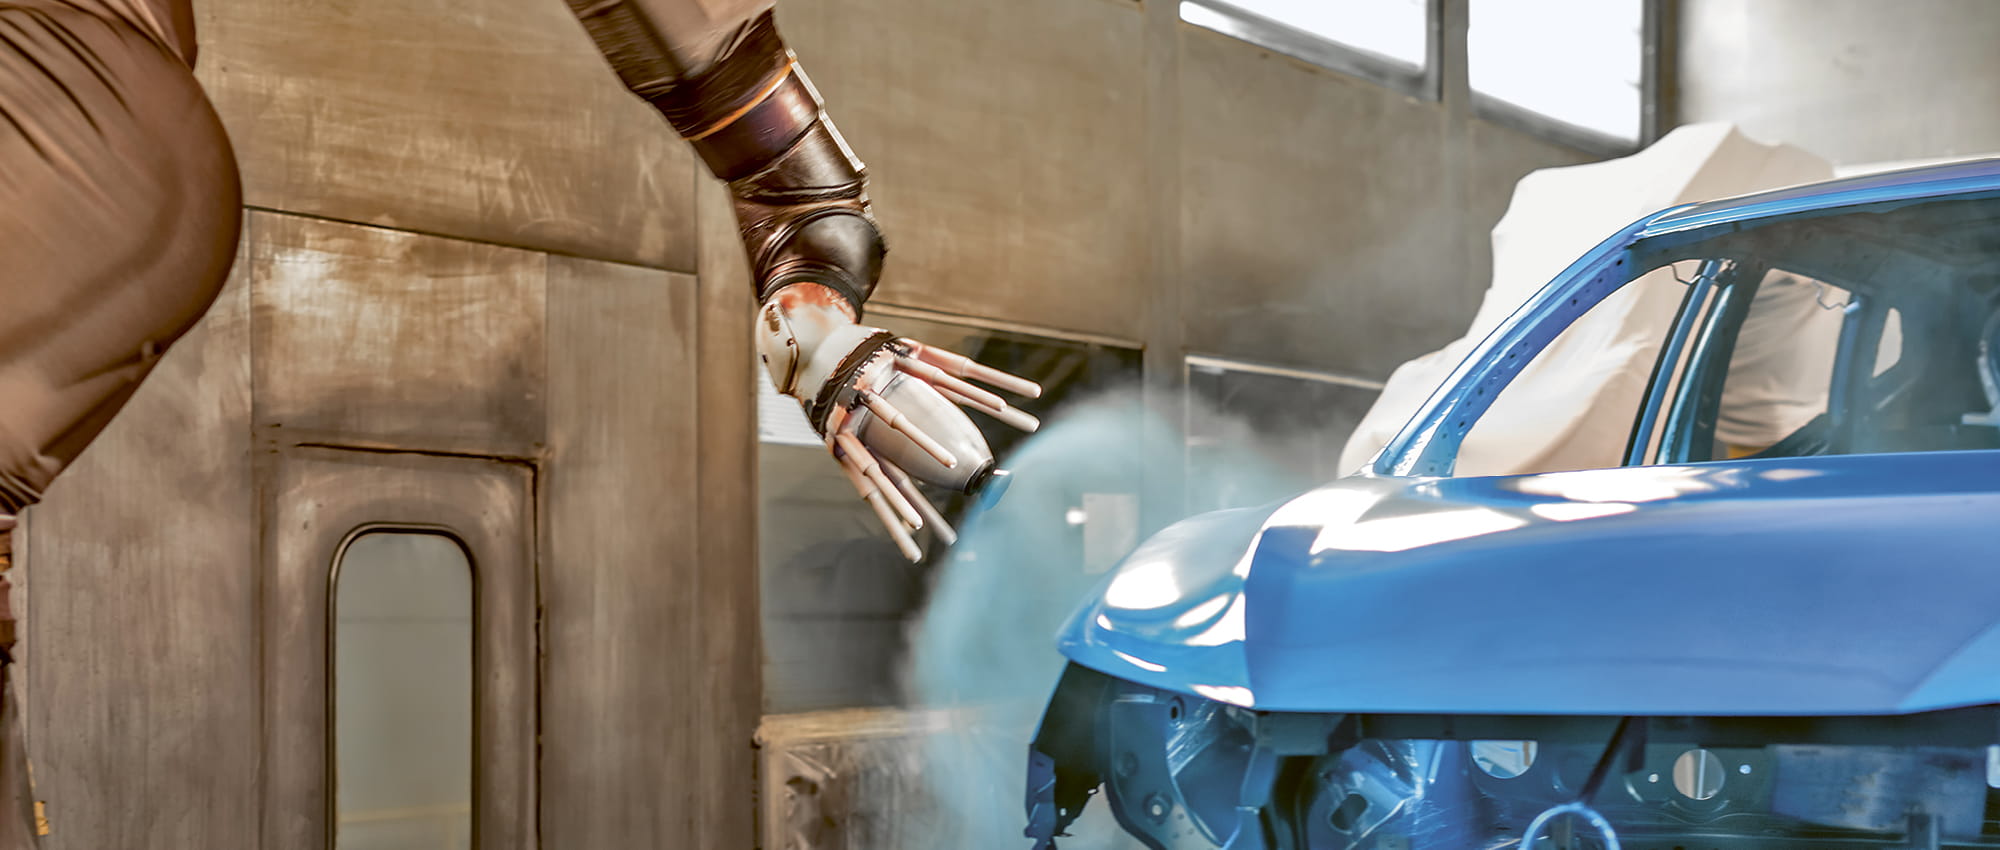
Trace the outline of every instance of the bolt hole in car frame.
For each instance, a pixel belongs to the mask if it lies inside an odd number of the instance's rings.
[[[2000,424],[2000,159],[1846,179],[1664,210],[1628,226],[1577,259],[1476,348],[1362,472],[1275,504],[1199,515],[1163,530],[1116,566],[1058,636],[1068,664],[1029,753],[1027,836],[1052,849],[1087,805],[1106,805],[1125,831],[1158,850],[1377,848],[1921,848],[2000,847]],[[1460,447],[1523,369],[1584,314],[1665,280],[1671,313],[1621,451],[1586,469],[1503,476],[1459,468]],[[1748,385],[1774,373],[1795,385],[1779,404]],[[1792,366],[1751,369],[1775,356]]]

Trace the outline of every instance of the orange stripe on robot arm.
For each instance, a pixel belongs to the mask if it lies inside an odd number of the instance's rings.
[[[690,142],[699,141],[725,129],[769,99],[795,71],[798,62],[794,60],[787,63],[781,72],[776,76],[748,102],[699,132],[683,137]]]

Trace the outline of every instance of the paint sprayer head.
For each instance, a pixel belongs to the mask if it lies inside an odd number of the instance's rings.
[[[809,419],[864,500],[868,502],[906,557],[915,562],[923,556],[911,533],[927,524],[949,545],[956,535],[914,481],[969,494],[991,489],[984,501],[991,501],[1001,490],[990,483],[1004,478],[985,439],[959,406],[986,414],[1014,427],[1033,432],[1040,422],[974,381],[1029,398],[1039,397],[1042,389],[1035,383],[959,355],[859,323],[847,301],[831,289],[813,284],[792,284],[772,294],[760,311],[756,336],[761,356],[778,390],[799,399]]]

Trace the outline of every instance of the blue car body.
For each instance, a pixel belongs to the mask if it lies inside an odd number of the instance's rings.
[[[1668,846],[1987,846],[2000,841],[1980,755],[2000,750],[2000,428],[1980,423],[1975,364],[1993,401],[2000,370],[2000,159],[1882,174],[1664,210],[1628,226],[1576,261],[1474,350],[1365,472],[1274,505],[1200,515],[1168,528],[1133,551],[1060,632],[1060,649],[1071,662],[1031,755],[1029,835],[1047,847],[1101,785],[1124,828],[1154,848],[1615,846],[1643,835]],[[1519,476],[1452,478],[1457,446],[1501,390],[1545,344],[1644,268],[1704,260],[1637,417],[1623,467]],[[1714,459],[1714,405],[1724,379],[1692,366],[1732,308],[1730,267],[1782,268],[1851,290],[1827,413],[1759,458]],[[1893,369],[1872,361],[1893,307],[1912,351]],[[1498,739],[1545,756],[1508,777],[1484,746]],[[1705,797],[1711,750],[1737,766]],[[1568,818],[1562,845],[1537,843]]]
[[[1185,522],[1146,544],[1062,633],[1061,650],[1074,662],[1140,684],[1266,710],[1404,713],[1706,715],[1897,714],[2000,701],[2000,452],[1950,452],[1734,462],[1472,479],[1363,479],[1321,488],[1274,508],[1219,512]],[[1598,502],[1565,500],[1564,490],[1584,491]]]

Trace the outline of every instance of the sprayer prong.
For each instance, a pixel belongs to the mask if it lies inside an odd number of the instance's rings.
[[[960,395],[955,389],[938,385],[937,391],[948,400],[985,414],[1021,431],[1033,433],[1039,429],[1040,421],[1032,415],[1003,403],[996,407],[983,404],[976,399]]]
[[[957,533],[928,498],[921,491],[904,471],[891,462],[883,461],[881,466],[906,498],[915,505],[924,518],[935,535],[948,547],[957,543]]]
[[[827,438],[827,447],[860,496],[866,498],[872,485],[865,477],[843,446],[838,443],[837,435]]]
[[[828,439],[828,448],[859,494],[867,502],[904,556],[912,562],[920,562],[923,554],[921,548],[917,546],[907,527],[891,508],[882,490],[876,483],[863,473],[855,454],[842,445],[838,438],[845,434],[837,432],[834,437]],[[865,449],[860,453],[868,454]]]
[[[1042,393],[1041,387],[1033,381],[977,362],[966,356],[905,338],[897,341],[907,347],[914,356],[941,369],[953,376],[981,381],[1007,391],[1029,398],[1039,398]]]
[[[898,519],[885,500],[881,490],[870,489],[865,499],[868,503],[903,555],[912,562],[921,561],[923,554],[921,548],[917,546],[909,531]]]
[[[897,354],[894,364],[901,370],[928,381],[940,390],[948,390],[966,398],[974,399],[983,405],[994,407],[1006,407],[1006,402],[999,396],[953,375],[934,365],[905,354]]]
[[[871,390],[862,390],[859,396],[869,410],[884,421],[888,426],[910,438],[920,448],[947,468],[955,468],[958,462],[956,457],[942,445],[924,431],[879,394]]]
[[[837,431],[834,437],[846,454],[845,462],[859,468],[862,475],[885,497],[889,504],[901,518],[903,523],[913,530],[923,527],[924,520],[916,508],[884,472],[881,464],[853,434]]]
[[[882,517],[892,539],[906,558],[913,563],[922,561],[923,551],[916,543],[909,530],[899,523],[890,521],[887,508],[879,495],[871,503],[876,509],[878,517]]]

